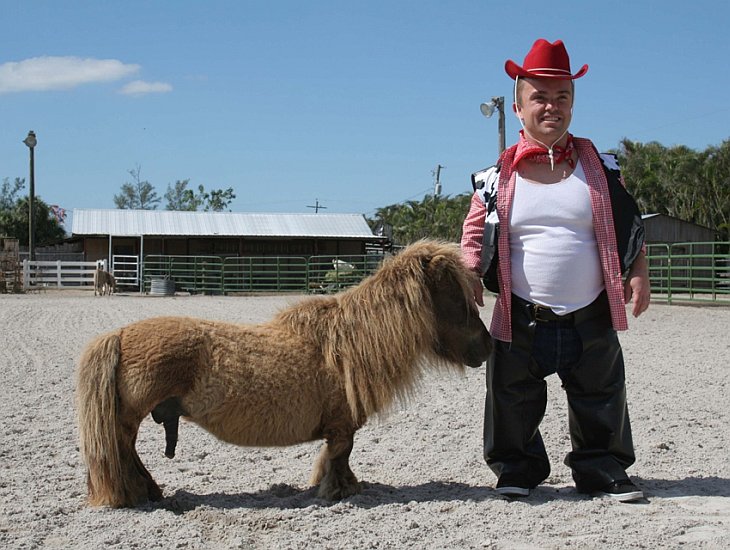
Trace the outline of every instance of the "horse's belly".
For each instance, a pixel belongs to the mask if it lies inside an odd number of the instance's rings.
[[[135,395],[135,389],[151,376],[164,381],[158,395],[150,398],[152,407],[168,397],[177,397],[185,416],[223,441],[244,446],[283,446],[321,438],[323,410],[330,410],[339,393],[336,380],[321,367],[322,358],[318,347],[293,335],[265,326],[244,327],[207,321],[175,318],[164,318],[135,324],[126,329],[125,338],[131,340],[123,351],[129,364],[128,387],[122,388],[131,403]],[[163,332],[165,337],[151,342],[148,335]],[[146,403],[136,408],[147,409]]]
[[[248,407],[246,402],[229,402],[217,407],[212,407],[209,411],[192,414],[189,418],[222,441],[242,446],[286,446],[322,438],[320,425],[321,413],[318,407],[307,410],[295,410],[286,406],[279,407],[252,403]]]
[[[195,389],[180,399],[183,409],[192,420],[223,441],[244,446],[277,446],[290,445],[321,438],[322,409],[331,405],[330,392],[323,390],[322,385],[309,378],[298,376],[294,369],[283,369],[274,376],[269,372],[253,369],[240,370],[236,369],[205,379],[201,379]]]

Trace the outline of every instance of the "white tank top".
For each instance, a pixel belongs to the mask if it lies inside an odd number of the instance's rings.
[[[552,184],[539,184],[524,179],[517,172],[515,194],[510,216],[509,234],[510,242],[512,288],[513,293],[526,300],[549,307],[557,314],[567,314],[593,303],[604,287],[603,277],[594,230],[589,191],[582,166],[578,163],[572,175],[563,181]]]

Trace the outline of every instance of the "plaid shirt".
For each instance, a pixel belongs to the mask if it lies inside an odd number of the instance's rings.
[[[585,173],[589,190],[595,235],[610,309],[613,328],[618,331],[629,329],[623,295],[623,283],[617,247],[607,181],[601,165],[602,161],[587,138],[574,138],[574,144]],[[511,326],[511,295],[512,291],[509,237],[509,217],[515,190],[515,173],[512,164],[517,146],[512,146],[501,155],[502,165],[499,175],[496,209],[500,227],[498,244],[499,264],[499,293],[493,313],[490,331],[495,339],[507,342],[512,341]],[[481,274],[481,258],[484,223],[487,211],[484,199],[479,192],[475,192],[463,226],[461,245],[465,265]]]

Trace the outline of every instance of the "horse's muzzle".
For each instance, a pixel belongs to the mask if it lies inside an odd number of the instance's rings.
[[[483,333],[475,339],[468,349],[465,364],[472,368],[478,368],[487,360],[491,353],[493,348],[492,338],[484,326]]]

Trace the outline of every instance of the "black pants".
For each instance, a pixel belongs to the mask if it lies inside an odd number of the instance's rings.
[[[535,321],[530,304],[516,297],[512,301],[513,343],[495,341],[495,348],[488,362],[484,433],[484,454],[488,465],[498,477],[504,473],[515,474],[533,488],[547,478],[550,472],[550,464],[539,429],[547,404],[546,376],[555,372],[560,376],[568,401],[572,450],[565,458],[578,488],[585,491],[597,490],[612,482],[627,479],[626,469],[635,461],[626,397],[623,356],[617,336],[611,325],[607,299],[604,293],[572,321]]]

